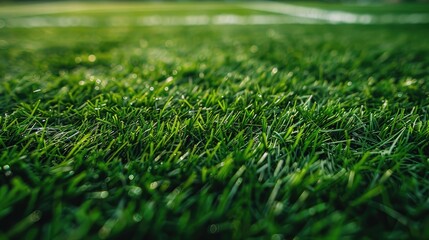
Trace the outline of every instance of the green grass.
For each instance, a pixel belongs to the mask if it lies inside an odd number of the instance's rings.
[[[428,25],[318,25],[210,26],[145,27],[1,28],[0,36],[0,239],[159,238],[233,238],[290,239],[294,238],[357,239],[374,238],[427,239],[429,235],[429,77]],[[105,15],[119,14],[113,10]]]

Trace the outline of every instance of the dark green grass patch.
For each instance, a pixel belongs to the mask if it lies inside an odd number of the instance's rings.
[[[0,88],[0,237],[5,238],[159,238],[306,238],[407,238],[424,239],[428,237],[429,211],[429,136],[428,33],[426,25],[358,26],[349,25],[323,26],[282,25],[278,26],[221,26],[183,27],[69,28],[1,29]]]

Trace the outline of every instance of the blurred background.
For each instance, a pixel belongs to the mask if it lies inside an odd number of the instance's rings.
[[[429,3],[429,0],[313,0],[287,1],[283,0],[283,1],[279,0],[278,2],[325,2],[330,3],[328,2],[335,3],[360,3],[364,4],[379,3],[403,3],[407,2],[412,3]],[[110,1],[102,0],[87,0],[83,2],[142,2],[190,2],[186,0],[108,0]],[[58,2],[75,1],[73,0],[51,0],[47,1],[43,0],[1,0],[0,3],[13,2],[45,2],[54,1]],[[240,2],[235,0],[199,0],[196,2]],[[240,1],[242,2],[251,2],[254,0],[249,0],[247,1]]]

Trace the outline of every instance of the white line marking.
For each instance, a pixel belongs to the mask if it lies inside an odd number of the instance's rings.
[[[216,10],[220,11],[238,7],[236,5],[225,3],[221,4],[213,3],[196,4],[186,3],[173,4],[169,3],[143,3],[135,2],[111,2],[107,3],[97,2],[82,2],[57,2],[21,4],[11,5],[0,5],[0,17],[9,17],[22,16],[20,17],[39,15],[61,14],[68,13],[112,13],[110,12],[119,13],[143,13],[141,14],[150,13],[189,11],[211,11]]]
[[[54,17],[50,16],[34,17],[26,17],[7,19],[2,23],[0,19],[0,28],[4,27],[13,28],[26,28],[49,27],[96,27],[105,26],[109,27],[140,26],[189,26],[212,25],[262,25],[285,24],[315,24],[319,23],[310,19],[300,19],[293,17],[278,15],[250,15],[246,16],[230,14],[221,14],[212,16],[202,15],[180,16],[161,16],[157,15],[151,16],[133,17],[122,17],[98,18],[85,16],[77,17]]]
[[[429,23],[429,14],[384,14],[378,15],[349,13],[351,12],[325,10],[316,8],[296,6],[291,4],[269,2],[271,3],[250,3],[242,5],[243,7],[254,10],[276,13],[303,18],[313,19],[333,24],[343,23],[352,24],[406,24]]]
[[[98,7],[103,6],[105,7],[96,9],[102,12],[102,10],[117,12],[130,8],[128,5],[114,9],[109,5],[64,5],[71,8],[59,9],[55,10],[42,4],[38,5],[32,16],[18,15],[15,16],[11,13],[0,20],[0,29],[5,27],[12,28],[62,27],[98,27],[102,26],[106,27],[141,26],[188,26],[211,25],[264,25],[287,24],[406,24],[429,23],[429,14],[384,14],[380,15],[362,14],[358,14],[341,11],[332,11],[315,8],[298,6],[290,4],[270,2],[262,3],[249,3],[237,5],[238,7],[265,12],[269,12],[271,14],[247,15],[224,14],[212,15],[190,15],[182,16],[160,15],[145,15],[161,10],[166,10],[171,11],[171,6],[161,7],[165,5],[151,5],[147,8],[139,8],[140,10],[144,9],[145,14],[139,17],[122,16],[108,17],[96,17],[88,15],[82,16],[57,16],[49,15],[50,13],[71,12],[80,12],[84,13],[87,10],[94,10]],[[207,5],[203,5],[192,10],[199,10],[206,9]],[[25,13],[29,9],[24,8],[17,12]],[[48,15],[37,16],[33,16],[41,12]]]

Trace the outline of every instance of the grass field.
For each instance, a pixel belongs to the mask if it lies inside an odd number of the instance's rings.
[[[382,14],[410,14],[419,13],[420,24],[391,23],[343,24],[322,20],[324,15],[311,19],[255,9],[257,5],[208,3],[146,4],[125,3],[113,5],[48,3],[33,5],[0,5],[0,239],[109,239],[113,238],[242,239],[429,239],[429,24],[423,21],[429,13],[427,5],[411,5],[383,8],[359,6],[355,13]],[[340,5],[300,4],[306,7],[347,11],[353,7]]]

